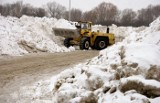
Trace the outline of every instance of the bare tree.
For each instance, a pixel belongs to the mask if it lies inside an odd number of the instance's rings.
[[[152,22],[154,19],[153,18],[153,14],[152,10],[153,6],[151,5],[149,5],[146,9],[146,14],[145,12],[146,16],[146,20],[148,24]]]
[[[36,16],[40,17],[44,17],[46,14],[45,10],[42,8],[37,8],[36,11]]]
[[[82,11],[78,9],[71,9],[71,20],[74,21],[78,21],[82,19]]]
[[[81,10],[73,8],[72,10],[71,8],[71,21],[78,21],[82,20],[82,16],[83,14]],[[68,20],[69,18],[69,11],[65,11],[64,15],[63,16],[64,19]]]
[[[116,15],[118,14],[118,10],[116,6],[110,3],[102,2],[104,3],[102,3],[97,7],[95,8],[97,16],[97,21],[98,23],[110,25],[111,24],[116,20]]]
[[[123,9],[121,21],[121,25],[127,26],[131,26],[134,25],[136,17],[136,12],[135,12],[131,9],[125,9],[124,11]]]
[[[151,5],[149,6],[145,9],[143,9],[139,10],[137,14],[138,14],[137,19],[137,23],[136,24],[140,26],[143,25],[148,26],[153,20],[152,7]]]
[[[6,4],[3,8],[2,13],[2,15],[6,16],[10,15],[11,5],[10,4]]]
[[[10,13],[11,16],[21,17],[22,15],[22,11],[23,5],[22,1],[19,1],[13,4],[11,4],[11,8]]]
[[[154,6],[150,5],[146,8],[141,9],[136,12],[131,9],[126,9],[121,12],[118,9],[114,4],[104,2],[100,4],[95,8],[89,11],[83,13],[81,10],[77,9],[72,9],[71,12],[71,20],[74,21],[84,20],[87,21],[91,21],[95,24],[109,25],[115,23],[115,24],[129,26],[127,25],[136,26],[140,26],[144,25],[146,26],[148,25],[155,19],[159,16],[160,16],[160,5],[158,5]],[[49,16],[46,14],[48,13],[50,17],[54,17],[60,19],[58,18],[63,18],[68,19],[68,12],[65,7],[55,2],[51,2],[46,5],[47,9],[46,10],[43,8],[36,8],[28,4],[23,4],[23,2],[21,1],[19,2],[18,2],[11,4],[0,5],[0,14],[4,16],[8,16],[8,15],[12,16],[21,17],[22,15],[35,16],[41,17],[45,16]]]
[[[51,3],[47,3],[47,10],[52,18],[53,17],[60,19],[59,18],[63,17],[64,13],[65,13],[66,9],[65,7],[61,5],[56,3],[57,2],[49,2]]]
[[[152,11],[153,19],[156,19],[159,15],[160,17],[160,5],[157,5],[152,7]]]
[[[1,14],[3,10],[3,6],[1,4],[0,6],[0,14]]]
[[[92,11],[85,12],[83,15],[83,20],[88,21],[92,21],[90,22],[96,23],[97,21],[97,14],[95,10],[90,10]]]
[[[22,13],[24,15],[32,16],[36,16],[36,9],[30,5],[28,4],[27,4],[23,6]]]

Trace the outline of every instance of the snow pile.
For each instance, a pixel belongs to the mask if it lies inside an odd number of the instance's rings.
[[[130,35],[127,35],[123,42],[118,43],[100,52],[99,56],[94,58],[86,63],[79,65],[74,68],[65,71],[58,75],[54,85],[53,94],[53,99],[55,103],[107,103],[147,103],[154,102],[159,100],[160,92],[160,64],[159,60],[160,56],[160,24],[160,17],[152,23],[151,23],[150,27],[145,28],[137,29],[130,28],[128,31]]]
[[[142,26],[142,27],[135,28],[131,27],[117,27],[116,25],[112,24],[110,27],[109,25],[110,33],[114,33],[115,34],[116,42],[121,42],[124,38],[128,36],[132,33],[134,32],[139,33],[139,32],[144,30],[146,27]],[[94,25],[92,28],[93,32],[94,31],[100,30],[98,31],[103,32],[105,33],[107,30],[107,26],[98,25]]]
[[[134,28],[136,27],[117,27],[116,25],[112,24],[110,27],[109,25],[110,33],[114,33],[116,42],[120,42],[125,38],[134,32],[137,33],[138,33],[144,30],[146,27],[142,26],[143,27]],[[103,32],[105,33],[107,30],[107,26],[98,25],[94,25],[92,28],[93,32],[94,31],[100,30],[98,31]]]
[[[74,28],[74,26],[62,19],[61,20],[57,20],[53,18],[49,18],[43,17],[45,18],[30,17],[24,16],[19,19],[18,18],[10,17],[6,17],[0,16],[0,22],[1,20],[0,27],[0,54],[3,55],[5,54],[10,55],[21,55],[32,52],[68,52],[74,50],[74,48],[72,48],[68,49],[61,45],[57,45],[61,43],[60,42],[59,38],[55,36],[51,29],[54,27],[56,27],[56,25],[61,25],[61,27]]]
[[[71,23],[68,21],[64,19],[59,19],[54,25],[55,28],[64,28],[75,29],[77,28],[73,25],[72,24],[71,26],[72,22]]]

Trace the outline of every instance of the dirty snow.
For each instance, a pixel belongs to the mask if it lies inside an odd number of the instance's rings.
[[[43,17],[44,18],[33,17],[23,16],[19,19],[20,18],[10,17],[6,17],[0,16],[0,54],[3,55],[22,55],[27,53],[38,52],[67,52],[72,51],[75,49],[72,47],[68,49],[63,46],[60,42],[60,39],[53,34],[52,29],[54,27],[58,27],[57,25],[61,26],[59,27],[70,28],[75,28],[75,27],[65,20],[63,19],[58,20],[53,18],[49,18]]]
[[[100,55],[86,62],[87,63],[80,64],[72,68],[66,70],[57,75],[57,76],[45,81],[39,81],[32,86],[27,86],[23,87],[11,94],[14,102],[21,103],[21,102],[28,103],[32,102],[33,103],[159,103],[160,97],[160,60],[159,62],[160,54],[160,17],[155,20],[155,21],[151,23],[149,27],[141,27],[137,28],[129,27],[118,27],[114,25],[111,26],[111,31],[116,31],[116,37],[123,37],[123,42],[118,42],[114,45],[104,50],[100,51]],[[102,26],[95,26],[94,30],[99,28]],[[106,26],[102,30],[106,31]],[[20,19],[25,18],[24,16]],[[48,22],[52,24],[54,23]]]
[[[119,27],[113,27],[118,29],[119,31],[123,28],[121,32],[126,33],[122,36],[125,38],[122,42],[119,42],[112,46],[100,52],[99,56],[94,58],[86,63],[75,67],[65,71],[58,75],[53,88],[53,99],[55,103],[87,103],[107,103],[147,103],[151,102],[155,103],[155,102],[160,95],[160,60],[159,62],[160,54],[160,17],[151,24],[150,23],[150,27],[144,27],[136,28],[128,27],[128,28],[122,27],[118,28]]]

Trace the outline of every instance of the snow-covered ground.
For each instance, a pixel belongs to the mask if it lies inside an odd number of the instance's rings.
[[[11,94],[14,102],[21,103],[84,103],[159,103],[160,99],[160,60],[159,62],[160,54],[160,17],[159,17],[147,27],[131,28],[133,27],[118,27],[114,25],[111,26],[111,32],[115,33],[117,37],[122,37],[125,39],[121,42],[117,42],[115,45],[111,46],[104,50],[100,51],[99,56],[92,59],[87,62],[68,69],[62,72],[56,76],[49,79],[45,81],[39,81],[31,86],[26,86],[21,88],[17,91]],[[52,28],[44,28],[40,25],[39,25],[42,30],[37,31],[37,38],[34,37],[30,39],[25,39],[25,33],[22,33],[25,29],[28,35],[32,35],[35,33],[31,33],[38,27],[34,23],[30,22],[33,25],[27,26],[27,19],[36,20],[37,24],[42,22],[44,26],[45,25],[49,25],[49,27],[54,24],[56,24],[57,20],[50,21],[53,19],[41,18],[43,19],[28,17],[25,16],[17,20],[25,23],[25,27],[21,22],[19,27],[13,26],[17,31],[17,28],[21,28],[18,32],[11,29],[13,33],[13,38],[8,38],[3,35],[4,40],[3,42],[1,41],[1,45],[0,51],[5,51],[3,44],[6,39],[6,43],[10,41],[16,41],[20,37],[16,33],[22,32],[21,36],[27,43],[31,42],[41,49],[42,44],[41,40],[49,36],[53,39],[54,37],[50,29]],[[15,18],[8,18],[0,17],[4,19],[2,23],[8,22],[6,26],[1,31],[5,33],[3,34],[10,35],[6,29],[10,31],[10,23],[13,24]],[[98,26],[94,26],[92,30],[101,29],[106,32],[106,27]],[[45,34],[43,38],[41,39],[39,45],[39,38],[38,38],[41,34]],[[47,50],[56,50],[54,49],[49,49],[46,43]],[[0,24],[0,28],[4,26]],[[12,44],[7,46],[12,47]],[[43,32],[42,33],[38,35],[39,32]],[[19,51],[24,50],[20,48]],[[66,49],[59,49],[61,50],[67,50]],[[64,22],[63,20],[58,22]],[[17,54],[13,52],[9,52],[12,53]],[[56,25],[60,25],[59,23]],[[45,22],[42,21],[46,20]],[[46,24],[47,19],[48,21]],[[48,44],[48,38],[47,41]],[[56,46],[55,41],[54,42]],[[20,52],[25,53],[26,52]]]
[[[6,17],[0,16],[0,55],[22,55],[27,53],[38,52],[67,52],[72,51],[75,49],[73,48],[66,49],[62,44],[61,46],[60,39],[57,37],[56,37],[52,31],[52,28],[55,27],[72,28],[76,28],[67,21],[63,19],[58,20],[53,18],[49,18],[43,17],[45,18],[32,17],[24,16],[19,19],[20,18],[10,17]]]

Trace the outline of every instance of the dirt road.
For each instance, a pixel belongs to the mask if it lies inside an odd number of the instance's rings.
[[[74,51],[76,52],[62,53],[48,53],[32,54],[23,56],[15,57],[9,57],[7,56],[2,58],[1,56],[0,59],[0,99],[2,99],[4,95],[8,94],[18,89],[19,87],[30,84],[36,81],[45,79],[47,77],[52,76],[69,67],[71,67],[79,63],[84,62],[88,59],[89,59],[97,55],[98,55],[98,51]]]

